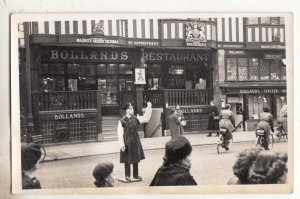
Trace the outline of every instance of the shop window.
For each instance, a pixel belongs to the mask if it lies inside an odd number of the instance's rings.
[[[79,64],[67,64],[67,71],[68,75],[78,75],[79,71]]]
[[[258,59],[256,58],[253,58],[249,59],[249,74],[250,80],[258,80],[259,78],[259,72],[258,63]]]
[[[56,74],[54,75],[61,74],[65,74],[64,65],[65,64],[54,63],[56,64],[49,64],[49,74]]]
[[[48,64],[40,64],[39,70],[39,74],[48,74],[49,72]]]
[[[68,91],[77,91],[78,89],[78,79],[68,79]]]
[[[93,76],[89,77],[88,76],[84,77],[79,77],[78,80],[78,90],[96,90],[97,88],[96,81],[94,77]]]
[[[106,79],[98,79],[98,89],[102,91],[101,101],[103,105],[117,105],[118,103],[118,97],[117,99],[118,91],[118,81],[117,76],[108,76],[110,77],[106,77]]]
[[[82,64],[84,65],[80,65],[80,69],[79,74],[81,76],[94,76],[95,74],[94,65],[90,64]]]
[[[129,64],[119,64],[119,74],[133,74],[132,66]]]
[[[248,80],[248,71],[247,62],[247,58],[239,58],[238,61],[238,71],[239,75],[238,73],[239,77],[238,75],[239,80],[243,81],[244,80]]]
[[[237,80],[237,73],[236,75],[237,67],[236,58],[228,58],[227,61],[226,74],[227,80]]]
[[[260,62],[261,63],[260,68],[260,79],[263,80],[269,80],[270,78],[270,72],[269,67],[270,69],[269,60],[265,60],[261,59]]]
[[[116,64],[108,64],[107,67],[107,74],[117,74],[118,73],[117,69],[118,71],[118,65]]]
[[[160,88],[161,86],[161,66],[158,64],[147,64],[147,85],[148,89],[152,90],[156,90]],[[173,71],[174,75],[176,72]],[[173,68],[173,70],[177,70],[175,69]]]
[[[106,75],[106,65],[104,64],[97,64],[96,69],[97,73],[96,71],[97,75]]]
[[[264,106],[268,106],[271,107],[271,96],[269,95],[249,95],[247,99],[248,99],[248,115],[249,119],[259,119],[260,117],[260,113],[263,112],[263,108]]]
[[[169,77],[170,83],[169,88],[174,89],[184,89],[185,87],[185,70],[183,65],[171,65],[169,69]]]

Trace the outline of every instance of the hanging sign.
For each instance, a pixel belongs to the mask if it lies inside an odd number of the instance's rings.
[[[134,84],[146,84],[145,72],[145,68],[135,68],[135,80]]]

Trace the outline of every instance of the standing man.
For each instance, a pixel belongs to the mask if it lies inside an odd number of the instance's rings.
[[[219,136],[219,116],[218,118],[219,113],[218,108],[215,106],[214,101],[211,101],[210,104],[210,109],[208,122],[208,126],[209,134],[206,136],[211,137],[212,135],[212,131],[216,132],[218,134],[215,136]]]
[[[139,174],[138,168],[138,164],[140,160],[145,159],[145,157],[139,136],[138,131],[138,126],[142,123],[146,123],[150,120],[152,111],[152,103],[148,101],[146,110],[144,116],[134,116],[134,107],[129,103],[124,106],[123,109],[126,113],[124,117],[119,120],[117,130],[118,134],[118,138],[120,149],[120,163],[124,163],[125,167],[125,180],[130,183],[131,179],[131,171],[130,164],[134,165],[133,166],[133,178],[138,180],[142,180],[142,178]]]
[[[195,89],[206,89],[206,82],[201,78],[200,78],[198,83],[195,85]]]

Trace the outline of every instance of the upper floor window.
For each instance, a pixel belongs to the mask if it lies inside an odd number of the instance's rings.
[[[249,17],[248,19],[247,17],[246,24],[249,25],[255,25],[260,24],[275,25],[284,24],[284,17]]]
[[[226,80],[229,81],[246,81],[251,80],[249,81],[268,80],[285,80],[286,78],[286,68],[284,64],[283,64],[281,60],[273,59],[262,59],[254,57],[252,58],[227,58],[226,61]]]
[[[247,24],[249,25],[258,24],[258,17],[251,17],[247,18]]]

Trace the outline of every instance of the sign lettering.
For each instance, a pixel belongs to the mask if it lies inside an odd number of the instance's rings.
[[[228,94],[262,94],[260,93],[269,94],[286,93],[286,89],[284,88],[265,88],[255,89],[257,88],[251,89],[234,89],[229,88],[227,89],[226,89],[225,93]]]
[[[160,44],[160,42],[156,41],[151,41],[135,40],[128,40],[127,43],[128,45],[139,46],[159,46]]]
[[[84,113],[66,113],[64,114],[55,114],[54,117],[55,120],[61,120],[76,119],[83,119],[85,117]]]
[[[115,51],[92,51],[86,52],[82,50],[78,51],[70,50],[71,51],[65,50],[50,50],[50,59],[53,60],[61,59],[64,60],[120,60],[128,60],[128,55],[126,51],[119,52]]]
[[[144,52],[144,57],[146,61],[184,61],[188,61],[199,62],[199,61],[203,62],[207,62],[209,59],[209,54],[190,53],[170,53],[152,52]]]

